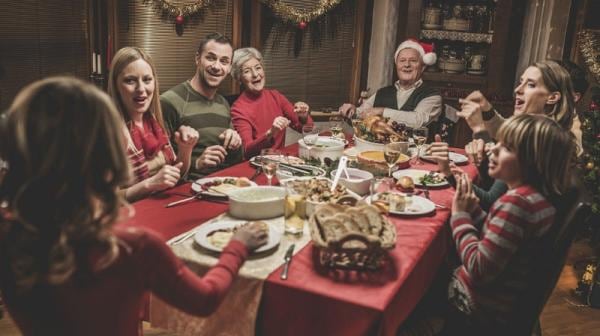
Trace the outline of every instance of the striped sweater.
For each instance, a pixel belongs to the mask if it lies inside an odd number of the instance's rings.
[[[482,322],[489,322],[502,325],[511,320],[511,314],[516,311],[517,298],[527,291],[527,284],[530,277],[535,255],[541,249],[542,235],[548,231],[553,223],[556,209],[542,195],[530,186],[521,186],[506,192],[492,207],[488,215],[479,208],[473,213],[461,212],[454,213],[451,218],[452,234],[462,265],[456,269],[449,288],[449,301],[460,310]]]
[[[214,168],[201,171],[196,169],[195,163],[207,147],[215,145],[222,145],[223,141],[218,136],[227,129],[232,129],[230,107],[224,97],[218,94],[212,99],[205,97],[193,89],[190,82],[186,81],[161,94],[160,99],[165,125],[171,135],[175,133],[181,125],[187,125],[197,130],[200,136],[198,142],[192,152],[192,163],[189,174],[193,178],[198,178],[242,161],[243,157],[242,147],[235,150],[229,150],[224,162]],[[175,144],[174,138],[170,143]]]

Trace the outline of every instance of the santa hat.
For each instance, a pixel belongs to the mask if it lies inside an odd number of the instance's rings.
[[[396,51],[394,56],[394,60],[396,59],[401,50],[405,49],[410,48],[417,50],[421,56],[422,59],[425,65],[432,65],[436,63],[437,57],[435,53],[433,52],[434,46],[433,44],[424,43],[414,39],[407,39],[399,45]]]

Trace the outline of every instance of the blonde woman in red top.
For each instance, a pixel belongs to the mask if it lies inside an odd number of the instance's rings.
[[[130,179],[129,165],[122,143],[121,120],[109,97],[90,84],[73,78],[59,77],[39,81],[28,86],[19,93],[9,110],[0,140],[0,157],[9,164],[0,186],[0,289],[7,309],[24,335],[141,335],[139,319],[146,294],[152,292],[164,301],[190,314],[209,315],[219,306],[244,260],[250,252],[266,242],[267,232],[258,224],[251,224],[238,230],[224,250],[217,264],[201,278],[185,267],[164,242],[154,234],[140,229],[114,229],[113,225],[118,219],[122,201],[117,189]]]
[[[159,86],[154,64],[151,57],[144,50],[134,47],[126,47],[118,50],[112,61],[108,89],[109,94],[120,112],[125,123],[125,134],[128,156],[134,170],[134,182],[122,191],[128,201],[134,201],[145,197],[153,192],[162,190],[174,186],[179,180],[189,170],[192,150],[197,142],[199,136],[196,130],[187,126],[181,126],[174,136],[177,147],[177,155],[169,140],[169,136],[165,128],[159,98]]]

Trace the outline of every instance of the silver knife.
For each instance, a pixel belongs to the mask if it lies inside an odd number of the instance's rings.
[[[292,244],[288,249],[285,254],[284,259],[285,262],[283,271],[282,272],[280,278],[285,281],[288,277],[288,273],[289,265],[291,261],[293,254],[294,249],[296,244]]]

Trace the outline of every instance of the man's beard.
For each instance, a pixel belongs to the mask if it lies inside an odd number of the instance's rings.
[[[219,87],[223,80],[223,78],[220,80],[218,84],[214,85],[212,84],[206,79],[205,72],[201,71],[200,71],[198,75],[198,79],[199,83],[200,86],[212,89],[215,89]]]

